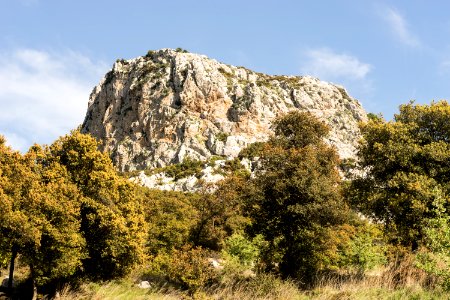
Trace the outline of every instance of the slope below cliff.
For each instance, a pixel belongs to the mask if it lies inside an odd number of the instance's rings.
[[[335,146],[342,158],[354,157],[356,143],[360,136],[357,123],[366,120],[366,114],[358,101],[349,96],[343,87],[329,83],[307,76],[272,76],[218,62],[205,56],[168,49],[149,51],[147,55],[129,60],[118,60],[91,94],[87,113],[81,131],[91,134],[103,142],[102,147],[112,153],[113,161],[120,171],[140,170],[164,166],[183,161],[187,157],[198,160],[205,160],[214,155],[234,157],[248,144],[266,139],[271,134],[270,125],[275,117],[295,109],[309,111],[327,123],[332,128],[328,142]]]

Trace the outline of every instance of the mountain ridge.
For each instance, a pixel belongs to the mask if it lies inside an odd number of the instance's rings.
[[[241,150],[251,143],[266,140],[271,133],[271,120],[291,110],[309,111],[329,125],[331,129],[328,142],[336,147],[341,158],[354,158],[357,141],[360,136],[358,122],[367,120],[366,113],[359,102],[350,96],[342,86],[331,84],[309,76],[266,75],[240,67],[224,64],[203,55],[189,53],[183,50],[162,49],[155,51],[149,51],[147,55],[128,60],[118,60],[91,93],[87,112],[81,131],[90,134],[102,141],[102,149],[111,152],[112,159],[117,168],[122,171],[141,170],[165,166],[183,161],[187,157],[198,160],[206,160],[212,156],[236,157]]]

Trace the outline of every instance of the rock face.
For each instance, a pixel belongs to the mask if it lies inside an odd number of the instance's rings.
[[[87,113],[81,131],[91,134],[103,142],[104,150],[111,151],[113,161],[120,171],[128,171],[159,167],[183,161],[185,157],[204,161],[213,155],[235,157],[242,148],[253,142],[266,140],[271,133],[270,126],[274,118],[291,110],[309,111],[327,123],[332,128],[328,142],[336,146],[341,158],[353,157],[359,134],[357,123],[366,120],[366,114],[359,102],[348,95],[344,88],[307,76],[272,76],[254,72],[245,68],[227,65],[201,55],[168,49],[151,51],[145,56],[129,60],[118,60],[91,94]]]

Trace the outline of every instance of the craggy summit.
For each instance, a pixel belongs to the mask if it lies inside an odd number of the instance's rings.
[[[355,147],[360,136],[357,122],[366,120],[366,113],[358,101],[349,96],[344,88],[309,76],[272,76],[221,63],[205,56],[189,53],[184,50],[163,49],[156,51],[149,51],[147,55],[129,60],[118,60],[92,92],[87,113],[81,131],[91,134],[103,142],[102,148],[112,152],[112,159],[119,170],[126,171],[160,167],[183,161],[187,157],[202,161],[213,155],[234,157],[250,143],[266,140],[271,133],[271,120],[291,110],[309,111],[328,124],[331,130],[328,142],[336,146],[341,159],[355,156]]]

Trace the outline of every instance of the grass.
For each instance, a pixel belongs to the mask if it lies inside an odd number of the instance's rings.
[[[141,289],[130,281],[113,281],[100,284],[94,283],[87,283],[74,290],[69,287],[64,287],[60,293],[60,300],[67,300],[71,299],[76,300],[93,299],[98,300],[102,299],[109,300],[147,299],[164,300],[180,299],[205,300],[213,299],[230,300],[234,299],[247,300],[260,300],[267,299],[282,300],[309,299],[300,293],[294,283],[275,279],[273,276],[267,275],[258,278],[258,280],[240,282],[223,286],[214,286],[199,290],[193,293],[173,289],[164,287],[145,289]]]
[[[131,282],[122,281],[116,282],[107,282],[102,284],[90,283],[85,284],[76,290],[73,290],[69,287],[65,287],[60,293],[60,300],[67,300],[71,299],[76,300],[82,300],[87,299],[98,300],[102,299],[109,300],[147,299],[154,300],[172,300],[179,299],[182,295],[174,291],[173,292],[165,291],[160,291],[152,289],[141,289]]]
[[[295,282],[290,280],[283,280],[271,274],[260,274],[253,278],[248,278],[244,280],[219,280],[214,285],[201,288],[192,293],[181,290],[168,282],[154,281],[151,289],[141,289],[137,287],[138,273],[123,280],[100,283],[86,283],[76,290],[72,290],[68,288],[63,289],[60,294],[62,300],[69,299],[156,299],[229,300],[270,300],[335,300],[339,299],[354,300],[376,299],[397,300],[415,299],[419,300],[450,299],[450,294],[431,284],[426,274],[415,268],[409,262],[392,265],[365,277],[353,276],[331,276],[321,278],[313,289],[307,290],[301,290]],[[397,275],[401,275],[400,281]]]
[[[411,286],[391,289],[386,287],[380,286],[380,282],[373,281],[352,281],[336,285],[336,282],[327,282],[309,291],[301,291],[294,282],[277,279],[270,275],[264,275],[252,280],[217,286],[202,289],[192,294],[183,291],[161,288],[141,289],[131,282],[122,281],[118,282],[107,282],[100,284],[92,283],[84,284],[76,291],[65,287],[60,294],[60,300],[73,299],[77,300],[88,299],[112,299],[122,300],[129,299],[161,299],[170,300],[175,299],[210,300],[270,300],[327,300],[346,299],[350,300],[377,299],[401,300],[412,299],[422,300],[443,299],[450,299],[450,294],[434,289],[428,290],[419,286]]]

